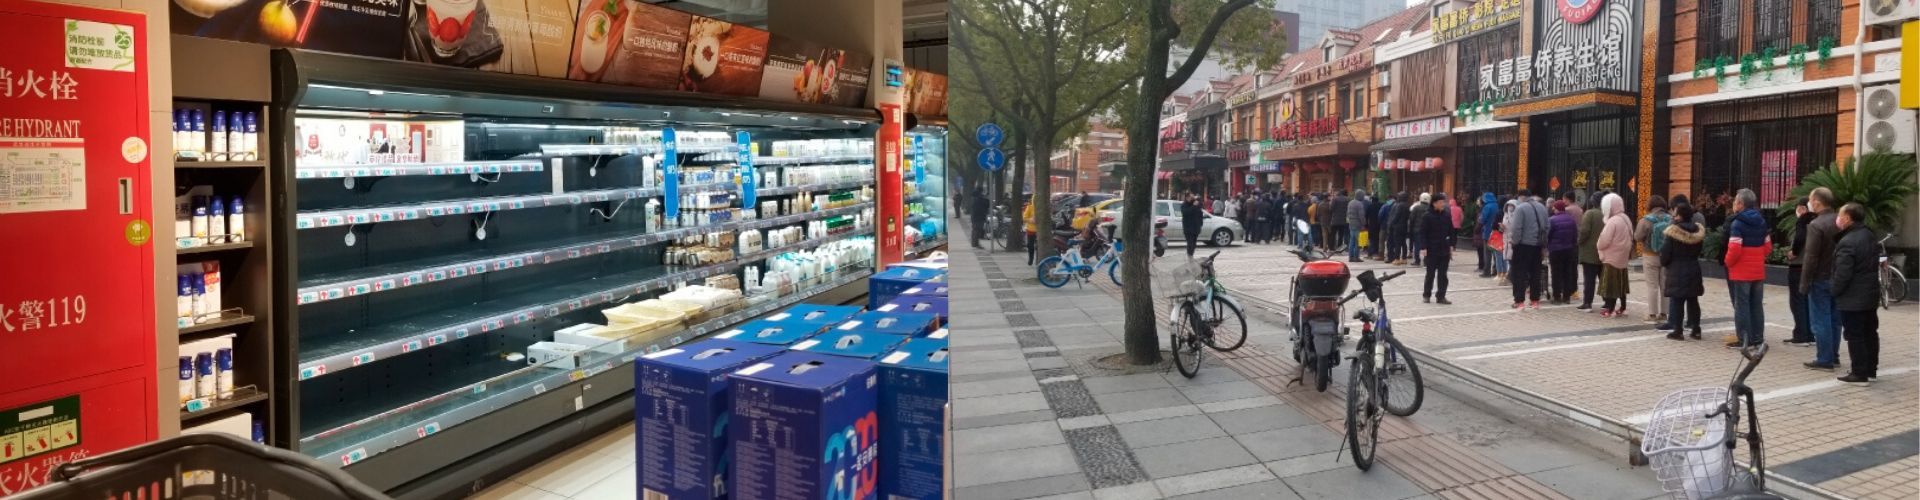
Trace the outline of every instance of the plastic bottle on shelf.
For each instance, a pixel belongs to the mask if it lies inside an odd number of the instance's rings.
[[[191,275],[181,273],[178,277],[178,284],[176,308],[176,318],[185,320],[190,323],[195,314],[195,304],[194,289]]]
[[[207,124],[204,112],[197,110],[192,110],[192,132],[190,138],[190,148],[194,151],[205,153],[207,146]]]
[[[227,137],[227,112],[217,110],[213,111],[212,126],[210,133],[210,148],[209,161],[229,161]]]
[[[196,377],[196,397],[201,398],[211,398],[216,397],[218,393],[214,369],[213,354],[208,352],[201,352],[196,355],[194,362]]]
[[[232,348],[221,348],[216,351],[214,356],[216,389],[220,399],[229,399],[234,389]]]
[[[245,152],[245,160],[250,161],[256,161],[260,159],[258,148],[258,112],[246,112],[244,122],[244,129],[240,137],[240,146]]]
[[[659,199],[655,198],[647,201],[645,208],[645,231],[652,232],[662,230],[660,217],[661,213],[661,204]]]
[[[193,357],[182,355],[179,359],[179,371],[178,376],[180,404],[184,406],[190,401],[194,399],[197,391]]]
[[[187,132],[190,127],[186,125],[187,121],[188,111],[183,109],[177,109],[173,112],[172,121],[171,134],[172,147],[174,151],[179,152],[188,150],[185,146],[189,143],[186,139]]]
[[[207,232],[208,242],[211,246],[227,243],[227,210],[225,201],[217,195],[211,197],[207,218],[208,222]]]
[[[242,197],[238,195],[233,195],[228,206],[227,222],[228,242],[235,243],[246,241],[245,234],[245,224]]]
[[[209,209],[206,198],[195,196],[192,201],[192,207],[190,227],[192,232],[192,237],[204,240],[208,237],[209,225]]]

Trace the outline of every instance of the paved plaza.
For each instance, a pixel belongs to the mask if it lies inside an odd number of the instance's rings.
[[[1710,279],[1702,303],[1706,341],[1672,342],[1643,322],[1646,304],[1631,301],[1628,318],[1606,319],[1566,306],[1543,305],[1539,311],[1513,311],[1510,288],[1475,276],[1471,252],[1456,253],[1448,307],[1420,302],[1420,269],[1367,261],[1354,270],[1410,271],[1387,286],[1397,336],[1429,360],[1427,406],[1410,419],[1388,418],[1377,468],[1364,474],[1334,455],[1341,441],[1344,390],[1338,382],[1323,395],[1287,382],[1295,375],[1283,326],[1289,282],[1299,260],[1279,245],[1238,245],[1220,250],[1219,277],[1251,307],[1249,345],[1225,360],[1210,356],[1200,376],[1189,381],[1167,368],[1132,369],[1101,358],[1120,352],[1121,312],[1117,289],[1100,276],[1094,285],[1047,289],[1036,284],[1023,255],[954,251],[956,491],[960,498],[1145,498],[1182,496],[1228,498],[1407,497],[1644,498],[1662,496],[1648,469],[1627,467],[1628,444],[1602,431],[1632,435],[1660,397],[1678,389],[1726,384],[1739,358],[1718,339],[1732,330],[1731,307],[1722,281]],[[1831,373],[1803,369],[1813,349],[1784,345],[1791,323],[1785,287],[1767,287],[1768,357],[1748,381],[1756,389],[1770,470],[1794,484],[1775,484],[1817,496],[1871,499],[1920,498],[1920,372],[1920,308],[1910,303],[1881,312],[1883,346],[1880,379],[1868,388],[1839,384]],[[1171,265],[1185,250],[1176,246],[1160,264]]]

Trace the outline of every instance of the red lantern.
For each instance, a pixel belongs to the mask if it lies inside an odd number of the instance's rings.
[[[1345,170],[1350,170],[1354,169],[1357,165],[1356,161],[1352,159],[1339,159],[1338,163],[1341,168]]]
[[[1429,159],[1430,165],[1432,169],[1438,170],[1444,166],[1444,159],[1439,157],[1434,157]]]

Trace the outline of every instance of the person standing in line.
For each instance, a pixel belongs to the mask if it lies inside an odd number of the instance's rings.
[[[1320,198],[1318,194],[1309,194],[1309,198],[1306,202],[1306,215],[1309,227],[1309,232],[1306,236],[1308,241],[1303,246],[1309,249],[1317,249],[1319,243],[1322,239],[1323,232],[1320,215]]]
[[[1347,202],[1345,218],[1347,232],[1348,262],[1356,263],[1361,262],[1361,248],[1359,237],[1366,224],[1367,204],[1366,200],[1367,192],[1356,192],[1355,196]]]
[[[1264,213],[1266,201],[1262,195],[1256,194],[1247,199],[1241,209],[1241,214],[1244,220],[1243,226],[1246,230],[1245,241],[1249,244],[1258,242],[1264,233],[1265,220]]]
[[[1521,190],[1517,199],[1522,200],[1517,205],[1505,236],[1507,244],[1513,247],[1513,258],[1508,264],[1514,299],[1513,308],[1518,309],[1529,305],[1538,311],[1540,298],[1543,292],[1540,278],[1541,258],[1548,231],[1548,218],[1545,207],[1525,190]]]
[[[1423,220],[1432,209],[1431,193],[1421,193],[1417,202],[1410,207],[1410,225],[1409,242],[1413,263],[1416,267],[1423,265],[1423,252],[1424,242],[1419,233],[1422,231]]]
[[[1765,262],[1772,249],[1770,238],[1770,227],[1758,209],[1757,196],[1751,189],[1740,189],[1730,205],[1734,212],[1730,221],[1724,261],[1727,271],[1727,279],[1734,309],[1736,333],[1725,345],[1731,349],[1759,345],[1764,339],[1764,310],[1763,295],[1765,276]]]
[[[1551,206],[1553,214],[1549,219],[1548,241],[1545,249],[1548,254],[1550,277],[1550,285],[1549,302],[1553,304],[1564,304],[1570,301],[1575,288],[1573,277],[1577,260],[1576,246],[1578,238],[1577,221],[1569,210],[1570,204],[1565,201],[1555,200]]]
[[[1576,191],[1569,191],[1562,194],[1562,200],[1568,204],[1568,213],[1577,221],[1583,220],[1585,209],[1597,206],[1598,201],[1592,201],[1587,205],[1583,206],[1578,199],[1578,195]],[[1595,200],[1599,199],[1596,196]]]
[[[1833,371],[1838,364],[1839,334],[1841,319],[1835,310],[1831,284],[1835,246],[1840,231],[1837,225],[1836,198],[1829,189],[1822,187],[1811,192],[1808,197],[1809,207],[1816,216],[1808,226],[1800,287],[1808,297],[1808,313],[1810,328],[1816,343],[1815,359],[1802,365],[1813,370]]]
[[[1659,251],[1666,242],[1665,229],[1673,222],[1673,218],[1667,211],[1667,201],[1661,195],[1652,195],[1649,199],[1649,212],[1639,220],[1634,229],[1634,239],[1639,249],[1647,288],[1645,301],[1649,310],[1646,321],[1660,323],[1662,329],[1670,329],[1671,324],[1667,320],[1664,280],[1665,275],[1660,268],[1665,264],[1659,259]]]
[[[1342,190],[1330,197],[1329,210],[1329,226],[1332,230],[1328,238],[1330,252],[1338,249],[1343,243],[1350,244],[1347,233],[1352,229],[1347,216],[1350,200],[1345,190]]]
[[[983,190],[976,188],[972,194],[967,196],[969,203],[969,215],[971,243],[972,248],[978,249],[983,248],[980,241],[986,231],[988,217],[990,209],[988,198]]]
[[[1790,309],[1794,319],[1793,332],[1786,345],[1800,347],[1809,347],[1815,344],[1810,324],[1807,300],[1807,295],[1801,287],[1805,246],[1809,224],[1813,221],[1807,200],[1798,200],[1794,208],[1796,217],[1795,228],[1792,234],[1788,259],[1788,271],[1790,299]]]
[[[1187,255],[1190,259],[1196,251],[1198,238],[1203,227],[1205,216],[1201,199],[1196,195],[1190,195],[1187,201],[1181,205],[1182,228],[1187,247]]]
[[[1387,262],[1392,265],[1405,265],[1407,257],[1405,243],[1408,231],[1408,216],[1410,212],[1408,203],[1408,193],[1401,192],[1396,195],[1395,200],[1387,209],[1388,239],[1387,238],[1388,252]]]
[[[1336,223],[1344,221],[1344,217],[1340,215],[1344,212],[1344,205],[1336,205],[1334,192],[1329,191],[1316,199],[1316,206],[1317,210],[1316,221],[1320,226],[1317,243],[1323,245],[1324,251],[1330,256],[1332,252],[1336,251],[1338,238],[1335,234],[1338,229]]]
[[[1225,200],[1218,198],[1211,199],[1210,204],[1205,206],[1211,209],[1208,213],[1215,214],[1223,214],[1225,207]]]
[[[1602,268],[1598,247],[1599,232],[1604,228],[1604,210],[1585,210],[1579,218],[1579,259],[1585,284],[1581,291],[1582,303],[1577,309],[1591,311],[1598,278]],[[1596,208],[1603,197],[1597,192],[1591,200]]]
[[[1490,244],[1491,233],[1497,229],[1502,213],[1502,207],[1494,193],[1487,191],[1481,197],[1481,207],[1477,216],[1477,225],[1475,235],[1475,239],[1477,258],[1477,270],[1482,278],[1493,277],[1496,273],[1492,264],[1493,252],[1499,251]]]
[[[1427,302],[1431,299],[1438,304],[1447,305],[1452,303],[1445,298],[1448,286],[1448,268],[1452,251],[1456,241],[1456,230],[1452,221],[1452,212],[1448,209],[1447,196],[1443,193],[1436,193],[1431,198],[1431,208],[1423,215],[1420,238],[1427,253],[1424,259],[1426,273],[1423,289],[1423,302]]]
[[[1604,196],[1600,204],[1600,210],[1606,214],[1596,244],[1602,265],[1599,293],[1604,300],[1601,318],[1621,318],[1626,312],[1626,298],[1630,293],[1630,282],[1628,268],[1633,248],[1632,233],[1633,220],[1625,214],[1624,200],[1617,194],[1608,193]]]
[[[1396,194],[1383,192],[1374,211],[1373,217],[1377,220],[1376,225],[1377,229],[1372,239],[1376,250],[1375,261],[1391,262],[1398,254],[1392,250],[1391,230],[1392,212],[1397,203]]]
[[[1516,205],[1512,200],[1503,199],[1500,203],[1502,207],[1502,214],[1494,230],[1488,235],[1489,245],[1492,249],[1490,256],[1492,268],[1497,285],[1509,285],[1508,270],[1507,262],[1511,259],[1511,246],[1505,236],[1506,229]]]
[[[1662,229],[1665,241],[1661,244],[1657,256],[1643,259],[1660,261],[1659,269],[1664,273],[1662,284],[1670,313],[1667,339],[1683,340],[1684,329],[1690,329],[1690,337],[1695,340],[1701,340],[1699,296],[1705,294],[1700,258],[1706,231],[1704,227],[1690,221],[1694,211],[1690,205],[1680,204],[1673,207],[1677,222],[1669,223]]]
[[[1370,194],[1367,198],[1365,217],[1366,221],[1366,230],[1368,234],[1368,242],[1366,246],[1364,258],[1376,261],[1382,260],[1383,256],[1381,252],[1384,233],[1380,216],[1380,212],[1384,206],[1383,199],[1389,195],[1383,191]]]
[[[1285,226],[1285,204],[1288,199],[1284,193],[1271,192],[1267,194],[1262,213],[1265,219],[1266,229],[1263,233],[1261,243],[1270,243],[1276,238],[1281,238],[1284,242],[1284,237],[1281,233]]]
[[[1878,259],[1881,252],[1872,230],[1865,226],[1867,215],[1863,206],[1857,203],[1849,203],[1840,209],[1835,225],[1841,230],[1839,240],[1835,246],[1831,284],[1835,307],[1843,318],[1844,334],[1849,353],[1850,373],[1837,379],[1850,385],[1865,386],[1876,379],[1880,347],[1878,309],[1882,297]]]

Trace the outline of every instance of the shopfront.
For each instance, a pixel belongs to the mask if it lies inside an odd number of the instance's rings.
[[[1448,115],[1389,124],[1382,128],[1385,139],[1370,148],[1381,160],[1374,170],[1375,174],[1383,177],[1382,181],[1373,184],[1392,191],[1405,191],[1411,193],[1450,191],[1449,175],[1445,173],[1452,162],[1454,155],[1454,137],[1451,131],[1452,118]]]
[[[1237,195],[1249,192],[1258,184],[1253,177],[1251,169],[1257,156],[1253,151],[1254,143],[1241,143],[1228,146],[1226,151],[1227,167],[1227,178],[1230,194]]]
[[[1697,106],[1694,111],[1695,131],[1691,193],[1694,197],[1727,195],[1742,189],[1752,189],[1759,195],[1761,208],[1774,208],[1808,174],[1833,162],[1836,154],[1837,91],[1820,91]]]
[[[1335,116],[1308,120],[1295,120],[1283,123],[1271,133],[1281,141],[1293,141],[1294,145],[1266,152],[1263,156],[1265,160],[1282,162],[1282,167],[1295,181],[1296,189],[1309,192],[1346,190],[1365,185],[1364,176],[1370,155],[1368,145],[1355,139],[1355,135],[1344,130],[1350,127],[1357,128],[1363,125],[1342,125]]]
[[[1455,189],[1457,193],[1478,195],[1483,193],[1512,194],[1518,187],[1518,159],[1517,126],[1511,125],[1495,129],[1458,133],[1456,139],[1458,156]]]
[[[1655,141],[1638,133],[1652,116],[1641,93],[1645,68],[1641,48],[1646,37],[1643,3],[1623,1],[1589,2],[1589,9],[1557,9],[1555,0],[1539,0],[1534,8],[1533,54],[1515,50],[1511,57],[1500,57],[1504,51],[1493,45],[1480,50],[1476,88],[1503,89],[1479,107],[1490,108],[1493,120],[1526,122],[1525,144],[1520,144],[1525,186],[1536,193],[1575,193],[1581,197],[1598,190],[1621,194],[1632,207],[1638,204],[1640,187],[1652,185],[1651,165],[1643,165],[1644,153]],[[1478,150],[1481,163],[1497,162],[1502,152],[1497,149]],[[1518,100],[1504,101],[1507,95],[1521,96]]]

